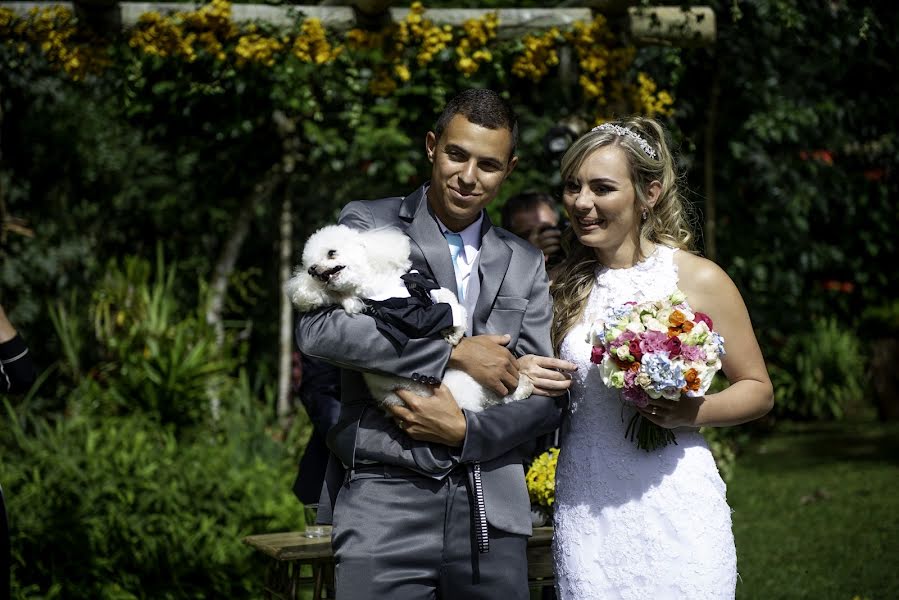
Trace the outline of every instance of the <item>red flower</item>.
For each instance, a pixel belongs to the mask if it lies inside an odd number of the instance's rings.
[[[595,364],[601,364],[602,360],[605,353],[605,347],[601,346],[593,346],[591,353],[591,362]]]
[[[881,168],[874,168],[866,170],[863,174],[865,179],[869,181],[875,182],[880,181],[885,177],[886,173],[885,169]]]
[[[694,319],[697,323],[700,322],[705,322],[710,330],[714,329],[713,328],[713,323],[711,318],[707,314],[700,312],[694,312]]]
[[[637,362],[641,361],[643,354],[640,348],[639,340],[634,339],[629,342],[629,352],[634,358]]]
[[[664,343],[664,347],[666,351],[668,351],[670,359],[681,354],[681,341],[676,337],[669,337]]]

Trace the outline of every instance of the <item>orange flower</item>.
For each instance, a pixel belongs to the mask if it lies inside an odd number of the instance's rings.
[[[701,383],[697,369],[691,368],[684,375],[685,379],[687,383],[684,389],[686,391],[697,391],[700,387]]]
[[[669,338],[676,337],[681,333],[681,329],[678,325],[678,327],[669,327],[668,330],[667,335]]]
[[[693,328],[694,326],[693,322],[689,321],[685,321],[681,326],[681,331],[685,333],[689,333]]]
[[[685,322],[686,318],[684,314],[678,310],[674,310],[669,317],[669,321],[672,325],[677,327],[682,325]]]
[[[641,367],[641,363],[634,361],[636,362],[630,363],[630,365],[626,368],[630,371],[635,371],[633,372],[639,371]]]

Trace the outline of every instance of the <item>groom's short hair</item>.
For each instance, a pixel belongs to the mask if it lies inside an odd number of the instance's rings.
[[[508,129],[512,135],[512,145],[510,153],[510,157],[515,155],[518,141],[518,125],[517,118],[510,104],[496,92],[490,89],[470,88],[461,92],[449,101],[435,123],[434,132],[438,140],[455,115],[462,115],[471,123],[490,129]]]

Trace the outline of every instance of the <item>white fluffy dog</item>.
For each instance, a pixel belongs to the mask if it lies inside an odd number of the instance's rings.
[[[410,297],[401,277],[411,268],[409,239],[401,232],[395,229],[360,231],[341,225],[331,225],[318,230],[308,240],[303,249],[301,265],[285,286],[285,292],[301,313],[328,305],[340,305],[349,314],[362,313],[366,307],[364,299],[375,300]],[[533,386],[529,379],[522,375],[517,389],[509,396],[501,397],[483,387],[464,371],[447,369],[442,382],[449,388],[460,407],[477,412],[487,406],[526,398],[533,392]],[[364,377],[374,398],[385,405],[403,404],[393,390],[403,388],[424,396],[432,395],[432,387],[403,378],[365,372]],[[465,333],[467,314],[452,291],[441,288],[430,293],[434,303],[450,303],[455,316],[453,325],[441,334],[448,343],[456,345]]]

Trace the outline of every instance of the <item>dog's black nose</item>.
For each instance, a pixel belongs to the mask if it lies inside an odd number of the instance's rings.
[[[310,266],[308,270],[307,271],[308,274],[313,277],[317,277],[317,271],[315,267],[316,266]]]

